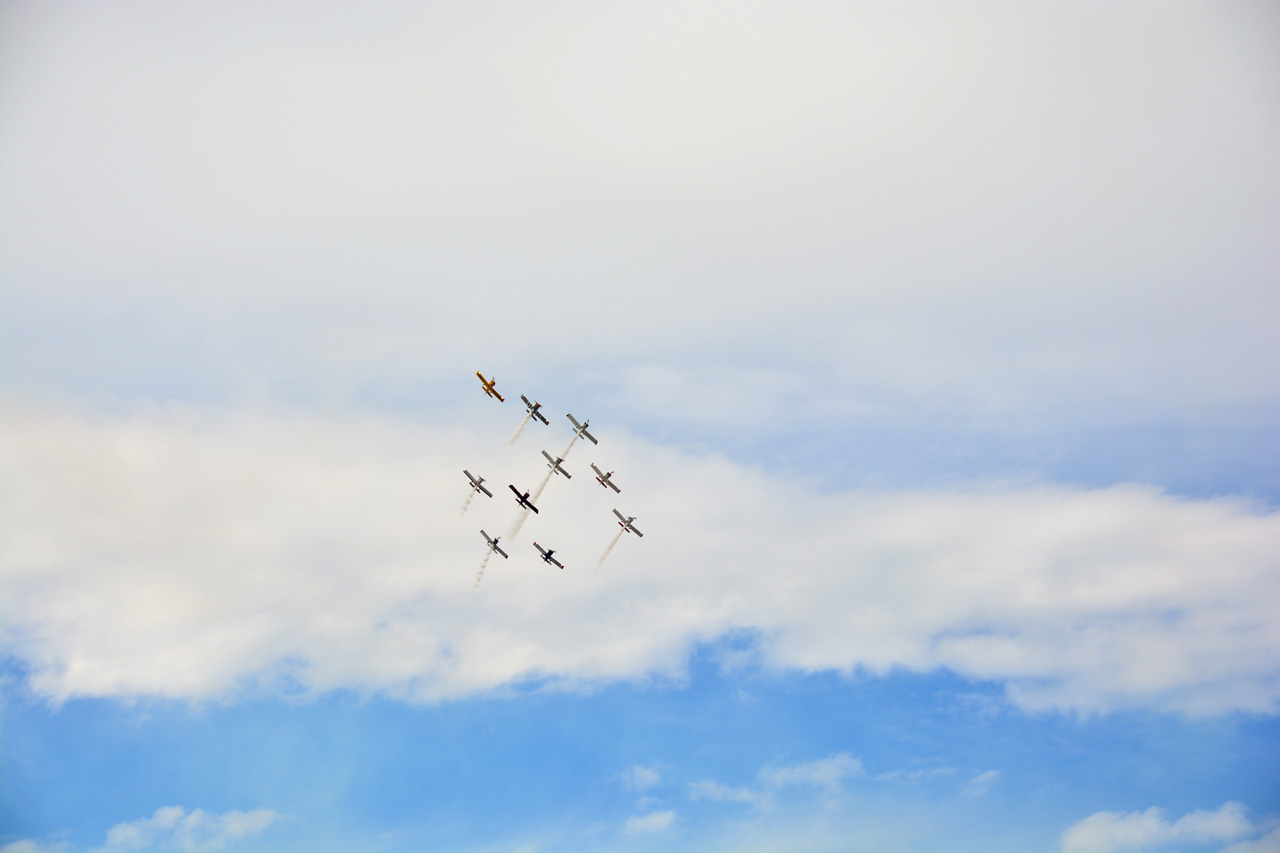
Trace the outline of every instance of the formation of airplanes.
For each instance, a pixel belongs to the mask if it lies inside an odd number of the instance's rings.
[[[586,418],[581,423],[571,414],[566,414],[573,428],[573,439],[562,455],[553,456],[545,450],[540,451],[549,471],[535,489],[522,491],[513,484],[508,485],[518,505],[526,514],[519,517],[508,534],[509,538],[516,535],[528,512],[540,513],[534,502],[552,478],[558,473],[568,479],[573,477],[563,466],[564,458],[578,438],[584,437],[594,445],[599,445],[598,440],[588,431],[590,423]],[[512,444],[517,440],[529,420],[536,419],[545,425],[551,424],[541,410],[543,405],[521,394],[520,398],[527,409],[524,419],[507,444]],[[613,512],[621,529],[600,559],[602,563],[623,533],[634,533],[638,538],[644,535],[634,524],[636,516],[624,516],[614,507]],[[474,493],[479,492],[492,499],[493,493],[484,484],[487,479],[463,468],[471,489],[467,501],[468,505]],[[593,462],[590,466],[596,481],[603,487],[620,494],[622,489],[612,480],[614,471],[604,471]],[[542,562],[564,569],[564,564],[554,556],[558,550],[544,547],[535,540],[533,544]],[[505,398],[495,389],[496,378],[488,379],[478,370],[476,374],[486,395],[505,403]],[[489,552],[500,554],[504,559],[510,557],[499,545],[500,537],[492,537],[483,528],[481,532]],[[476,580],[477,587],[485,569],[483,565]],[[463,514],[468,509],[464,503]]]

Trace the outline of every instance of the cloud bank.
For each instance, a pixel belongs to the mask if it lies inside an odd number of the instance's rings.
[[[686,454],[603,429],[598,455],[627,476],[627,491],[615,500],[589,480],[558,483],[542,496],[543,508],[476,591],[471,580],[484,548],[479,527],[502,528],[518,508],[505,498],[485,499],[460,519],[464,464],[503,483],[537,475],[541,458],[528,448],[505,448],[505,431],[440,430],[393,419],[237,414],[177,408],[114,418],[13,409],[3,425],[4,531],[0,581],[5,647],[26,668],[29,687],[54,702],[78,696],[161,696],[204,701],[255,690],[301,694],[347,687],[430,702],[528,683],[565,687],[625,679],[680,676],[693,645],[747,632],[763,666],[848,673],[938,669],[1005,683],[1010,700],[1028,710],[1102,711],[1138,706],[1209,715],[1237,709],[1274,714],[1280,701],[1280,576],[1280,517],[1235,499],[1183,500],[1136,485],[1094,490],[1044,487],[822,495],[711,456]],[[616,530],[610,508],[636,515],[647,536],[622,542],[599,573],[588,570]],[[536,559],[532,539],[557,548],[567,569],[551,570]]]

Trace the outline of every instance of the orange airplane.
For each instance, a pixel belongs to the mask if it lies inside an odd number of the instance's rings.
[[[481,373],[477,370],[476,374],[482,384],[484,392],[491,397],[496,397],[501,403],[506,401],[494,387],[497,378],[486,381]]]

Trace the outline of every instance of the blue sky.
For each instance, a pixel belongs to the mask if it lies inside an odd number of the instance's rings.
[[[1280,222],[1278,19],[1263,3],[887,5],[577,4],[46,4],[0,6],[0,525],[0,853],[148,850],[1204,851],[1242,853],[1280,850],[1280,537],[1275,326]],[[564,461],[573,479],[548,482],[539,449],[563,455],[572,411],[601,442],[576,441]],[[537,515],[521,520],[505,485],[542,491]],[[551,424],[521,424],[520,393],[543,403]],[[500,536],[511,559],[484,561],[480,528]],[[615,472],[622,494],[603,491],[590,477],[589,462]],[[465,466],[497,488],[466,503]],[[612,508],[634,516],[645,538],[618,535]],[[475,370],[495,377],[506,404],[482,395]],[[557,549],[563,572],[538,562],[532,541]]]

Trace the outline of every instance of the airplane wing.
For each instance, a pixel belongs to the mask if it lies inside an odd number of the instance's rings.
[[[591,469],[595,472],[596,476],[603,479],[607,475],[599,469],[594,463],[590,464]]]
[[[492,549],[501,555],[504,559],[509,557],[508,556],[505,551],[503,551],[500,547],[495,544]]]
[[[581,426],[572,414],[567,414],[566,416],[570,421],[575,429],[581,429]]]
[[[610,479],[604,482],[608,487],[614,490],[615,492],[620,494],[620,488],[614,484]]]
[[[478,483],[477,482],[476,488],[482,492],[487,496],[491,498],[494,496],[488,489],[488,488]]]
[[[552,457],[543,449],[541,452],[548,462],[550,464],[554,467],[557,461]]]
[[[549,421],[540,411],[534,410],[533,415],[545,425],[549,425]]]
[[[643,533],[639,531],[639,530],[629,523],[627,526],[630,531],[635,533],[639,537],[643,537]]]
[[[612,510],[615,515],[621,522],[626,523],[627,519],[620,513],[615,509]]]
[[[553,557],[549,557],[549,561],[561,569],[564,569],[564,566],[558,560]]]
[[[583,429],[581,434],[588,439],[594,444],[598,444],[598,442],[590,433]]]
[[[530,402],[526,396],[522,394],[521,398],[525,405],[531,409],[533,408],[533,404]]]

